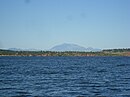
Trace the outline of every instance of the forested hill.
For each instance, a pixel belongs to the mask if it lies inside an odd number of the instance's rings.
[[[0,56],[130,56],[130,48],[126,48],[128,49],[111,49],[103,50],[99,52],[86,52],[72,51],[59,52],[53,51],[16,51],[6,50],[0,49]]]

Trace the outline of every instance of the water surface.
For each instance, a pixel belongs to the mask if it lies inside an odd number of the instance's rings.
[[[0,97],[79,97],[77,96],[86,97],[130,97],[130,57],[0,57]]]

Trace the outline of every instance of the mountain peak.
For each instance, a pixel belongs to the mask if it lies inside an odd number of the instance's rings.
[[[62,43],[64,44],[57,45],[51,48],[50,50],[53,51],[85,51],[87,49],[83,47],[76,44]]]
[[[96,50],[90,47],[88,48],[86,48],[82,46],[76,45],[78,44],[74,44],[70,43],[72,44],[68,43],[62,43],[64,44],[57,45],[51,48],[50,51],[96,51]],[[99,50],[99,49],[98,48],[98,50]]]

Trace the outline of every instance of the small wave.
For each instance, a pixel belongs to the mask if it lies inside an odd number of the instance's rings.
[[[119,64],[116,66],[130,66],[130,64]]]

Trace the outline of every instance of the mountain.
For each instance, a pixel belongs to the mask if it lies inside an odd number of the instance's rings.
[[[65,43],[63,44],[57,45],[51,48],[50,51],[84,51],[88,52],[95,51],[93,52],[98,51],[102,51],[100,49],[96,49],[90,48],[92,47],[86,48],[75,44],[71,44]]]
[[[41,51],[37,49],[27,49],[15,48],[10,48],[7,50],[16,51]]]
[[[79,51],[90,52],[94,52],[101,51],[101,49],[97,49],[90,47],[86,48],[82,46],[80,46],[76,44],[73,44],[65,43],[63,44],[57,45],[48,50],[43,50],[46,51]],[[10,48],[6,50],[17,51],[40,51],[42,50],[36,49],[28,49],[14,48]]]
[[[63,43],[65,44],[57,45],[55,46],[50,49],[52,51],[86,51],[86,48],[85,48],[81,46],[79,46],[75,44],[71,44]]]
[[[101,49],[89,47],[87,49],[88,52],[96,52],[103,51]]]
[[[6,50],[17,51],[22,51],[22,49],[16,48],[10,48]]]

